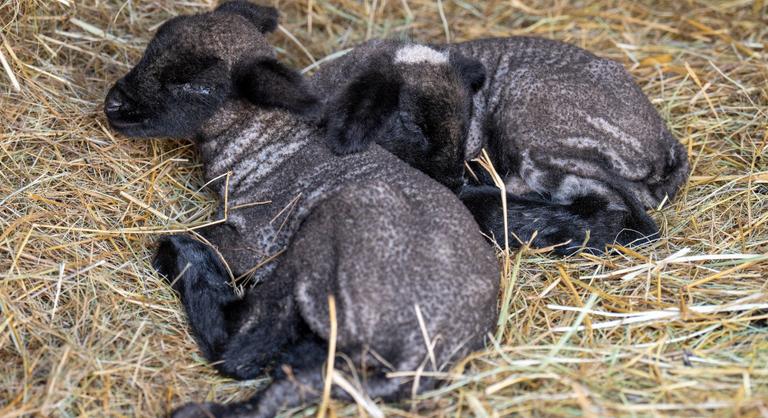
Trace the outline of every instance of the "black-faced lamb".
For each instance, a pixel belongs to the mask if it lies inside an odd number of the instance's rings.
[[[533,246],[546,246],[569,241],[569,245],[557,247],[556,253],[569,254],[584,244],[598,250],[615,241],[622,244],[654,236],[659,229],[644,209],[657,207],[665,197],[672,199],[688,176],[687,151],[670,133],[659,115],[625,69],[618,63],[565,43],[539,38],[512,37],[478,40],[436,47],[482,61],[488,78],[475,97],[465,155],[469,160],[485,146],[507,189],[509,231],[525,242],[538,230]],[[328,121],[347,120],[346,107],[337,105],[345,82],[348,75],[367,71],[368,56],[375,53],[382,41],[374,40],[356,47],[344,57],[326,64],[311,78],[314,86],[326,100]],[[459,194],[484,230],[501,242],[504,232],[500,193],[481,169],[475,169],[481,184],[468,183]],[[428,145],[415,148],[405,143],[389,144],[386,148],[407,161],[421,161],[413,165],[440,180],[429,168],[434,157],[423,150],[461,141],[435,134],[421,125]],[[328,130],[329,141],[337,153],[358,151],[343,136],[344,129]],[[416,60],[426,65],[442,58],[425,54]],[[379,120],[378,109],[370,109],[369,118]]]
[[[113,86],[105,100],[105,112],[111,127],[130,137],[180,137],[193,139],[202,159],[205,178],[212,182],[222,203],[220,211],[227,221],[200,231],[219,252],[185,234],[161,238],[153,264],[178,290],[200,350],[223,373],[238,379],[254,378],[271,369],[274,379],[270,386],[249,401],[233,404],[188,404],[173,413],[179,417],[238,416],[267,417],[282,409],[318,399],[323,385],[322,367],[331,333],[329,294],[336,300],[336,351],[351,359],[368,396],[392,400],[410,392],[414,383],[420,391],[434,386],[435,380],[422,377],[417,383],[403,377],[387,378],[386,371],[440,370],[483,344],[484,337],[493,328],[497,314],[498,268],[491,251],[484,244],[470,213],[449,190],[374,144],[367,151],[343,156],[333,155],[313,117],[318,104],[300,75],[279,62],[263,34],[276,28],[277,11],[243,2],[230,2],[209,13],[173,18],[159,28],[139,63]],[[445,102],[458,110],[469,109],[475,66],[449,60],[440,64],[440,77],[429,77],[452,98]],[[229,284],[229,269],[235,275],[252,274],[256,283],[240,298]],[[391,68],[411,65],[396,60],[398,49],[382,52],[378,63]],[[407,89],[407,82],[390,84],[392,89]],[[334,389],[334,396],[344,397],[344,392]]]

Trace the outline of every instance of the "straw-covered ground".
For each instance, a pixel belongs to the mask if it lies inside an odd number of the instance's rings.
[[[642,1],[493,1],[477,4],[462,1],[376,0],[366,2],[311,0],[273,2],[282,11],[282,27],[271,37],[285,60],[302,69],[368,37],[406,37],[423,41],[463,40],[487,36],[534,35],[565,40],[624,63],[691,154],[692,177],[677,199],[653,214],[662,227],[662,238],[653,245],[600,257],[580,255],[565,260],[529,250],[511,254],[500,300],[501,320],[488,347],[451,371],[440,389],[396,405],[377,404],[387,414],[442,416],[470,415],[485,416],[768,416],[768,10],[762,1],[730,0]],[[164,232],[211,222],[213,199],[202,187],[201,173],[190,144],[183,141],[135,141],[110,133],[100,108],[106,89],[138,59],[157,25],[176,14],[209,10],[214,2],[23,0],[0,3],[0,292],[0,416],[159,416],[185,401],[241,399],[265,384],[265,380],[240,383],[217,376],[197,352],[176,297],[148,265],[152,242]],[[332,412],[346,417],[363,413],[356,404],[331,403]],[[315,413],[314,407],[296,413]]]

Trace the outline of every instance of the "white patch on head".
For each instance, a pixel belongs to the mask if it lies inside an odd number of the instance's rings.
[[[397,50],[394,63],[416,64],[418,63],[441,64],[446,64],[449,58],[448,53],[441,52],[423,45],[414,44],[405,46]]]

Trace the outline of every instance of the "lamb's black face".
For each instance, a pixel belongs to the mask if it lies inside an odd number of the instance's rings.
[[[263,32],[273,29],[278,15],[274,9],[261,7],[242,2],[226,3],[215,11],[198,15],[177,17],[162,25],[148,46],[140,62],[110,89],[105,100],[104,110],[111,126],[125,135],[143,137],[163,136],[172,137],[189,137],[198,131],[203,123],[232,95],[233,68],[242,62],[257,59],[272,59],[274,52],[264,39]]]
[[[382,48],[382,53],[371,60],[373,64],[347,87],[328,113],[329,138],[335,151],[345,153],[362,150],[368,142],[374,141],[414,167],[454,190],[463,185],[464,152],[472,108],[472,96],[483,86],[485,71],[481,63],[456,54],[440,51],[421,45],[399,45],[394,51]]]
[[[473,94],[482,86],[485,76],[484,69],[479,62],[467,59],[457,54],[450,55],[422,46],[416,45],[403,47],[395,53],[396,70],[402,75],[403,83],[400,92],[398,109],[376,140],[382,146],[416,168],[449,187],[455,189],[463,184],[464,155],[467,133],[471,116]]]
[[[141,62],[127,75],[118,81],[109,92],[105,101],[105,112],[111,126],[125,135],[143,137],[163,136],[174,137],[188,137],[198,129],[203,121],[207,120],[228,96],[231,89],[227,66],[221,59],[216,56],[192,53],[186,54],[177,54],[172,50],[153,48],[151,44]],[[155,38],[154,43],[163,38]]]

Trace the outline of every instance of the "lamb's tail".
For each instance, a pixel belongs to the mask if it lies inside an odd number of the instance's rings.
[[[690,166],[688,159],[687,151],[684,145],[665,129],[662,134],[666,142],[670,144],[669,151],[667,155],[665,168],[661,180],[656,183],[649,184],[649,188],[651,192],[658,201],[662,201],[666,197],[671,201],[680,189],[686,182],[690,173]]]
[[[618,210],[610,207],[606,198],[596,194],[592,194],[579,197],[568,205],[558,204],[536,196],[519,196],[507,193],[507,216],[510,247],[517,247],[521,242],[529,242],[535,231],[536,235],[531,244],[536,247],[545,247],[569,242],[565,245],[557,246],[554,251],[558,254],[565,255],[574,253],[583,247],[595,251],[603,251],[606,244],[617,243],[623,245],[631,243],[645,243],[658,233],[658,227],[636,198],[626,193],[619,187],[614,188],[626,203],[626,210]],[[504,222],[500,189],[493,186],[482,185],[478,186],[466,186],[458,196],[468,208],[484,233],[495,239],[499,244],[504,245]]]

